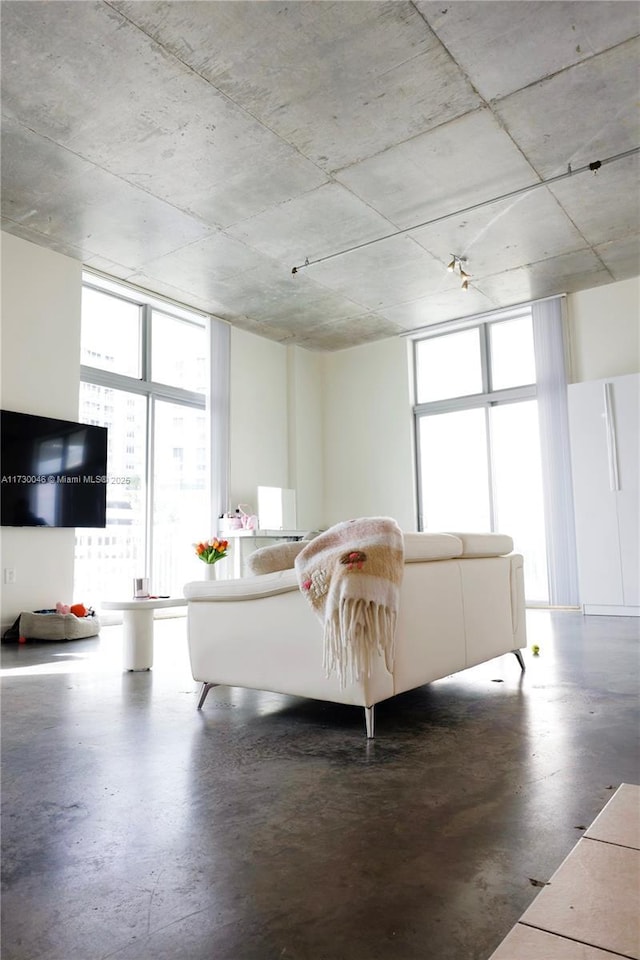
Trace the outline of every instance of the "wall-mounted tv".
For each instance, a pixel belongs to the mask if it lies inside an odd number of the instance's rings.
[[[94,527],[104,527],[106,523],[107,453],[107,428],[11,411],[3,410],[0,414],[0,526]]]

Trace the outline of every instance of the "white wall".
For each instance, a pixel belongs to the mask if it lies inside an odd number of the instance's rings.
[[[235,509],[239,503],[248,503],[257,511],[256,494],[258,485],[289,487],[288,462],[287,354],[286,347],[232,327],[231,334],[230,409],[230,508]]]
[[[294,347],[286,347],[232,327],[231,333],[230,414],[230,510],[240,503],[249,504],[257,511],[257,487],[261,485],[294,488],[297,493],[297,526],[301,529],[316,527],[323,523],[322,428],[322,365],[320,356]]]
[[[297,492],[297,525],[299,529],[314,529],[325,525],[324,510],[324,466],[323,445],[324,429],[323,370],[323,355],[294,347],[288,347],[289,469],[289,483]]]
[[[352,349],[324,355],[324,424],[325,523],[330,524],[358,516],[392,516],[404,530],[416,530],[415,487],[413,462],[412,417],[409,388],[408,341],[391,339]]]
[[[568,322],[571,382],[579,382],[632,373],[640,372],[640,278],[634,278],[572,294],[567,297],[567,318]]]
[[[81,264],[64,256],[26,242],[3,232],[0,250],[2,281],[1,312],[2,316],[0,400],[1,408],[73,420],[77,419],[79,398],[81,274]],[[73,576],[74,530],[43,528],[16,528],[2,527],[2,569],[10,568],[15,571],[15,584],[2,584],[1,620],[4,628],[22,611],[54,607],[57,601],[73,603]]]

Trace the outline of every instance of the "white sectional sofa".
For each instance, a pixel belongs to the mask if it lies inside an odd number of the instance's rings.
[[[390,697],[512,651],[525,669],[520,649],[526,645],[522,555],[513,553],[512,538],[498,534],[408,533],[404,535],[404,574],[401,587],[394,668],[389,671],[380,655],[370,676],[341,688],[336,676],[326,677],[323,668],[323,627],[299,588],[294,568],[239,579],[188,583],[184,589],[188,610],[188,641],[193,678],[202,683],[199,709],[212,686],[223,684],[361,706],[365,709],[366,733],[371,738],[374,734],[374,705]]]

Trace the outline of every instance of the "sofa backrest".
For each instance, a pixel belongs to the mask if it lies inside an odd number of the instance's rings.
[[[432,561],[460,558],[490,557],[507,555],[513,551],[513,541],[510,536],[494,533],[444,533],[428,532],[407,532],[403,534],[405,563]],[[301,541],[283,542],[257,549],[247,560],[247,570],[252,575],[262,575],[293,568],[296,557],[307,544],[308,538]]]

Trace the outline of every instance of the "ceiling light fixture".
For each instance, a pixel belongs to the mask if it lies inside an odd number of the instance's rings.
[[[566,172],[545,180],[541,180],[526,186],[501,195],[431,219],[377,238],[360,243],[328,255],[312,260],[306,257],[304,263],[293,267],[291,273],[295,275],[303,268],[320,263],[394,237],[406,234],[414,230],[424,227],[483,208],[497,202],[509,199],[529,192],[541,187],[556,183],[568,178],[577,176],[587,171],[595,175],[603,166],[629,157],[640,152],[640,145],[607,158],[601,161],[594,161],[572,170],[570,163]],[[454,259],[446,268],[454,272],[456,264]]]
[[[462,263],[467,263],[467,257],[462,257],[456,254],[451,254],[452,258],[446,269],[452,272],[457,271],[463,281],[461,286],[464,291],[469,290],[469,282],[471,275],[463,269]]]

